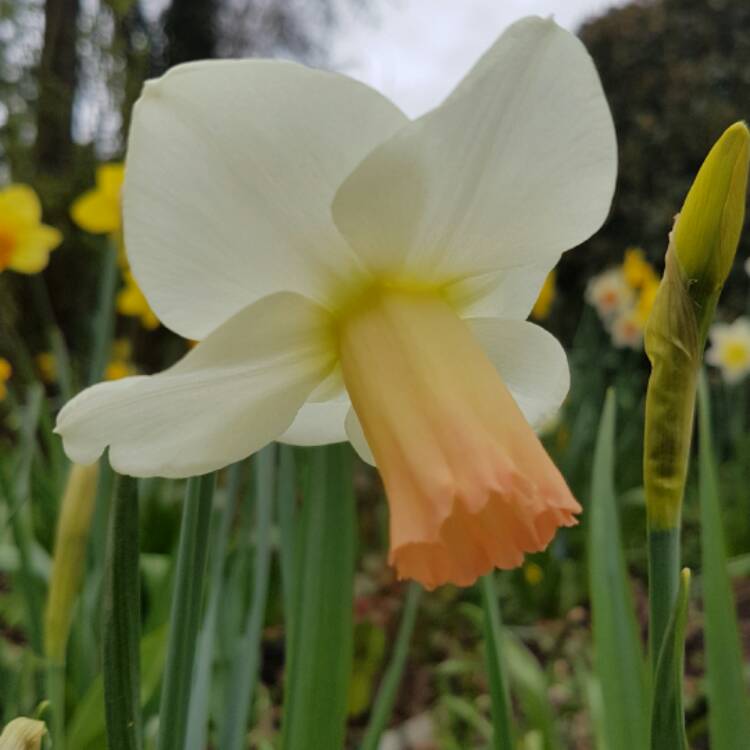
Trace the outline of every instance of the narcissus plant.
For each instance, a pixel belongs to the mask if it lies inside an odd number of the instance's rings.
[[[0,273],[6,269],[26,274],[35,274],[47,267],[50,252],[57,248],[62,242],[62,234],[55,228],[42,223],[42,209],[38,196],[30,186],[21,184],[12,184],[0,190]]]
[[[566,355],[554,337],[526,320],[545,278],[563,251],[582,242],[602,224],[611,202],[616,172],[616,144],[611,116],[592,60],[576,37],[549,21],[530,17],[511,26],[440,106],[413,122],[376,91],[345,77],[279,61],[220,61],[181,65],[147,86],[134,112],[124,189],[125,236],[133,272],[155,313],[173,332],[201,342],[175,366],[155,376],[129,378],[88,388],[61,411],[57,425],[71,459],[90,464],[107,448],[114,468],[130,475],[180,477],[208,472],[245,457],[273,440],[306,445],[350,440],[362,457],[380,468],[390,505],[391,559],[401,577],[416,578],[429,588],[447,582],[466,585],[494,567],[519,566],[525,553],[545,548],[559,526],[572,525],[580,508],[530,426],[550,418],[566,395],[569,379]]]

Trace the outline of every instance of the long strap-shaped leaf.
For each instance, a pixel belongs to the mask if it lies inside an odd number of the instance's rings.
[[[244,461],[231,466],[227,473],[227,488],[223,506],[217,511],[218,521],[216,532],[212,540],[210,553],[209,596],[201,632],[198,639],[188,718],[188,725],[185,750],[204,750],[207,743],[211,690],[213,683],[214,654],[219,613],[224,594],[224,568],[227,547],[239,496]]]
[[[139,750],[143,747],[140,704],[140,663],[139,658],[140,618],[139,547],[138,522],[138,492],[136,479],[124,476],[117,478],[109,520],[103,595],[103,674],[108,750]]]
[[[596,671],[601,685],[606,721],[609,750],[632,750],[645,747],[648,733],[645,667],[624,561],[614,486],[615,394],[611,390],[607,395],[601,419],[594,457],[591,496],[588,512],[588,560]]]
[[[384,675],[375,700],[366,732],[360,750],[377,750],[381,736],[390,718],[395,702],[406,662],[410,640],[413,632],[422,591],[421,585],[413,581],[409,586],[391,661]]]
[[[261,638],[267,603],[271,552],[271,525],[275,494],[276,444],[269,444],[255,456],[255,496],[257,512],[255,518],[255,555],[252,598],[241,636],[238,641],[234,668],[232,672],[225,730],[220,746],[224,750],[244,750],[248,715],[252,702],[260,664]]]
[[[282,747],[286,750],[338,750],[344,746],[348,689],[352,665],[353,587],[355,540],[355,513],[351,474],[352,456],[348,444],[315,448],[311,462],[309,486],[305,497],[299,522],[301,526],[299,555],[294,594],[297,600],[293,608],[295,622],[290,623],[292,630],[290,662],[287,674]]]
[[[184,747],[196,644],[201,612],[203,585],[205,574],[214,481],[213,475],[206,475],[188,480],[182,520],[175,576],[175,586],[170,617],[167,660],[160,704],[158,750],[180,750]]]
[[[686,567],[680,574],[678,593],[664,636],[656,667],[651,714],[651,731],[650,746],[651,750],[687,750],[689,746],[686,738],[683,702],[684,646],[690,583],[690,571]]]
[[[723,750],[745,750],[750,747],[750,706],[743,673],[743,660],[735,608],[727,566],[726,547],[722,522],[718,482],[711,437],[710,400],[704,375],[699,382],[699,449],[701,528],[703,574],[702,583],[705,618],[705,634],[707,658],[707,689],[709,705],[709,726],[711,746]]]

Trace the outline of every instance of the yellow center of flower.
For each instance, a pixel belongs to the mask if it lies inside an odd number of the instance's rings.
[[[750,359],[750,352],[746,343],[741,341],[730,341],[725,343],[723,350],[723,358],[726,366],[732,368],[739,368],[745,366]]]
[[[10,228],[0,225],[0,271],[8,267],[12,259],[12,257],[17,245],[17,235]]]
[[[401,577],[415,577],[430,587],[449,581],[465,586],[495,566],[508,568],[519,565],[525,552],[544,548],[559,524],[571,524],[578,507],[499,375],[466,324],[439,293],[375,286],[346,309],[338,321],[339,354],[344,381],[384,482],[391,509],[391,558]]]

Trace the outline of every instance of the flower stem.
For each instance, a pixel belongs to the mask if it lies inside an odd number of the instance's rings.
[[[295,598],[291,635],[284,707],[282,747],[286,750],[334,749],[344,747],[349,683],[351,674],[353,653],[353,604],[355,541],[355,506],[353,494],[351,449],[346,445],[332,445],[315,449],[312,453],[308,491],[305,496],[299,520]]]
[[[508,690],[504,669],[502,651],[502,624],[495,583],[494,572],[481,577],[480,584],[484,614],[484,624],[487,658],[487,666],[490,685],[493,732],[492,745],[493,750],[513,750],[514,746],[511,731],[511,717]]]
[[[652,671],[655,675],[659,655],[667,628],[678,593],[680,577],[680,525],[665,529],[657,529],[649,528],[648,535],[649,581],[649,608],[650,612],[649,643],[650,660]]]
[[[110,750],[141,750],[143,745],[140,704],[140,604],[138,514],[138,490],[136,479],[122,476],[117,479],[109,521],[103,595],[103,676],[106,717],[107,743]]]

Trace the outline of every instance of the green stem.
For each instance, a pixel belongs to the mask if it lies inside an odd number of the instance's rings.
[[[141,750],[143,745],[140,704],[140,602],[137,480],[130,477],[118,477],[109,518],[103,592],[103,676],[106,718],[107,742],[109,750]]]
[[[345,746],[345,739],[349,683],[351,675],[353,651],[353,602],[356,518],[353,493],[351,449],[346,445],[333,445],[314,449],[311,460],[309,490],[304,499],[299,522],[298,550],[293,621],[288,625],[291,629],[291,644],[287,674],[281,746],[286,750],[337,749]]]
[[[391,661],[387,669],[380,686],[372,709],[367,729],[360,750],[377,750],[381,736],[390,719],[400,685],[417,616],[419,602],[421,597],[422,590],[418,583],[412,582],[409,586]]]
[[[649,563],[649,607],[650,611],[649,650],[652,672],[655,676],[660,651],[678,593],[680,577],[680,529],[679,525],[668,529],[656,529],[649,528],[648,535]]]
[[[205,575],[214,480],[213,474],[188,479],[180,536],[175,576],[175,584],[170,619],[167,659],[161,697],[157,750],[180,750],[184,747],[187,730],[187,719],[195,651],[201,612],[203,585]]]
[[[503,666],[502,645],[502,625],[493,572],[483,576],[480,582],[484,615],[484,624],[487,658],[487,665],[490,687],[493,730],[492,746],[494,750],[513,750],[514,746],[511,731],[511,716],[508,689]]]
[[[89,383],[95,383],[102,379],[105,371],[111,348],[114,331],[115,309],[115,295],[118,279],[117,248],[113,240],[109,239],[103,252],[105,253],[99,291],[98,308],[94,319],[93,340],[93,345],[89,375]]]

